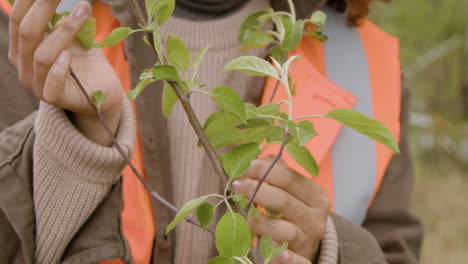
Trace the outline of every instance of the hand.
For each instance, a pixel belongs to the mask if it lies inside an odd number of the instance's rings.
[[[330,206],[330,202],[326,193],[319,186],[309,179],[291,170],[284,164],[276,164],[267,177],[268,184],[263,185],[254,199],[255,204],[266,206],[276,213],[280,214],[283,218],[275,218],[264,215],[259,215],[252,218],[248,221],[253,232],[261,236],[271,236],[276,243],[288,242],[288,249],[279,257],[270,263],[295,264],[310,264],[317,254],[320,242],[324,233]],[[262,177],[264,172],[271,163],[271,159],[258,159],[253,161],[250,168],[245,175],[245,179],[235,181],[233,184],[236,193],[246,193],[249,197],[253,192],[258,180]]]
[[[76,35],[92,13],[91,6],[86,2],[80,2],[68,17],[51,33],[47,32],[48,24],[61,0],[17,0],[12,9],[9,24],[9,60],[17,68],[21,84],[34,92],[39,99],[55,106],[72,112],[71,119],[79,130],[89,138],[103,145],[110,145],[111,141],[101,126],[97,117],[69,73],[70,65],[89,94],[97,90],[108,93],[107,99],[101,107],[101,111],[112,130],[116,132],[119,122],[123,91],[118,78],[101,51],[97,48],[86,52],[76,41]]]

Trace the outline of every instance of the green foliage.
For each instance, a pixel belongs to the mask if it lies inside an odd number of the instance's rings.
[[[161,80],[173,82],[177,82],[181,80],[177,70],[174,66],[170,65],[157,65],[153,66],[153,75],[156,81],[157,80]]]
[[[190,65],[190,50],[186,46],[182,40],[173,35],[169,35],[168,37],[166,46],[167,60],[180,71],[185,72],[187,71]]]
[[[174,218],[171,222],[167,227],[166,230],[166,234],[168,233],[174,228],[183,220],[195,209],[201,205],[210,195],[205,196],[199,197],[190,201],[183,206],[178,212]]]
[[[312,156],[310,152],[306,147],[302,146],[302,147],[298,145],[298,143],[294,141],[289,141],[291,142],[287,143],[285,147],[290,156],[302,167],[311,175],[313,176],[317,176],[319,172],[319,169],[314,157]]]
[[[227,112],[231,113],[240,119],[244,123],[246,123],[246,116],[244,106],[240,97],[233,89],[225,86],[218,86],[211,91],[210,95],[213,100],[218,103],[223,110]]]
[[[250,250],[251,240],[251,234],[249,226],[246,220],[240,214],[231,212],[227,212],[220,220],[216,228],[215,237],[216,243],[216,247],[218,251],[221,256],[232,257],[245,257]]]
[[[95,106],[99,111],[100,109],[102,104],[103,104],[107,97],[107,93],[104,94],[102,91],[98,90],[99,91],[96,91],[91,94],[91,98]]]
[[[242,46],[246,46],[244,44],[244,39],[248,32],[253,31],[259,31],[261,28],[265,23],[260,21],[259,18],[260,17],[264,15],[269,13],[269,11],[263,10],[253,13],[247,17],[241,25],[239,30],[238,37],[239,42],[242,43]]]
[[[135,100],[140,93],[150,84],[153,82],[154,82],[154,80],[150,78],[145,79],[141,80],[140,81],[134,89],[126,93],[127,98],[130,100]]]
[[[178,100],[179,100],[176,94],[173,89],[169,84],[170,83],[165,82],[163,89],[162,108],[163,115],[164,115],[166,119],[167,119],[173,107]]]
[[[260,153],[260,151],[258,143],[248,143],[230,149],[223,157],[223,166],[227,174],[230,176],[231,180],[238,178],[244,174],[249,168],[251,163]]]
[[[140,31],[138,30],[132,30],[131,28],[127,27],[121,27],[114,29],[109,35],[105,37],[101,43],[94,44],[93,47],[95,48],[99,48],[103,47],[108,46],[110,47],[115,45],[130,35],[134,33]]]
[[[317,133],[312,123],[308,121],[302,121],[298,123],[295,123],[291,121],[288,121],[287,124],[291,134],[293,137],[297,142],[299,146],[303,146],[313,137],[317,135]]]
[[[211,225],[214,219],[215,213],[215,208],[212,204],[208,203],[203,203],[197,208],[196,215],[199,222],[202,228],[205,230]]]
[[[355,130],[360,133],[373,139],[383,144],[389,148],[396,153],[399,153],[399,148],[394,137],[385,125],[377,121],[367,117],[360,113],[352,109],[334,109],[325,116],[335,120]]]
[[[152,24],[153,20],[155,19],[158,25],[162,25],[172,14],[175,8],[175,0],[145,0],[146,9],[148,18],[148,24]]]
[[[290,51],[296,48],[297,46],[300,42],[302,38],[304,30],[305,21],[301,20],[297,20],[294,24],[287,18],[283,18],[283,22],[285,27],[285,36],[283,41],[282,46],[285,51]]]
[[[95,40],[96,28],[96,22],[94,18],[91,17],[87,19],[87,20],[81,29],[77,34],[77,37],[80,41],[83,47],[87,50],[93,48]]]
[[[226,257],[222,256],[216,256],[207,262],[207,264],[236,264],[236,261],[231,258]]]
[[[224,67],[223,71],[232,71],[232,70],[244,73],[251,76],[269,76],[274,78],[278,78],[278,73],[274,67],[269,63],[265,60],[254,56],[242,56],[232,60]]]
[[[260,241],[260,246],[262,255],[265,261],[264,264],[268,264],[271,260],[273,260],[286,250],[288,244],[287,242],[283,242],[281,246],[282,247],[276,248],[272,243],[272,238],[268,236],[262,236],[261,240]]]

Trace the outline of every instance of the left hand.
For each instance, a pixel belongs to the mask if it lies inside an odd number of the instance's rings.
[[[264,184],[260,189],[254,200],[256,204],[266,206],[283,217],[275,218],[264,215],[259,215],[249,219],[250,228],[255,233],[261,236],[270,236],[277,243],[288,242],[288,250],[270,263],[295,264],[310,264],[317,256],[319,245],[324,233],[330,206],[330,202],[327,195],[323,189],[312,181],[288,168],[284,163],[277,163],[273,168],[267,178],[268,184]],[[236,193],[246,193],[249,197],[253,192],[258,181],[271,163],[271,159],[256,159],[252,163],[244,178],[233,183]]]

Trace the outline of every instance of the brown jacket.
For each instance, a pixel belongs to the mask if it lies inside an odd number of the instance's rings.
[[[37,101],[34,96],[19,85],[16,71],[7,60],[8,39],[4,36],[0,41],[0,95],[0,246],[0,263],[32,263],[34,252],[34,242],[35,222],[32,195],[32,149],[35,135],[33,129],[34,111],[37,107]],[[340,263],[417,263],[422,237],[422,229],[419,221],[410,214],[408,206],[413,182],[412,170],[406,135],[409,93],[408,89],[404,88],[402,100],[402,135],[400,147],[402,154],[394,157],[388,169],[381,187],[362,227],[357,226],[338,216],[332,215],[338,234]],[[130,262],[130,255],[120,228],[120,213],[122,205],[121,183],[116,183],[106,198],[68,246],[63,258],[63,263],[96,263],[104,259],[121,258]],[[170,175],[170,161],[168,157],[167,132],[166,121],[162,115],[148,114],[160,112],[161,93],[162,89],[149,88],[137,101],[138,122],[141,135],[145,168],[150,182],[161,195],[171,200],[171,178],[164,175]],[[126,49],[133,85],[137,82],[138,73],[151,66],[155,59],[146,50],[140,36],[136,35],[126,40]],[[153,263],[164,264],[172,263],[176,238],[173,232],[166,236],[158,231],[154,253]],[[125,25],[132,26],[136,25],[127,0],[109,0],[115,16]],[[172,213],[154,201],[153,205],[154,219],[159,226],[166,226],[173,217]],[[316,1],[296,1],[299,16],[309,15],[315,6]],[[0,11],[0,34],[7,37],[8,17]],[[261,91],[248,98],[252,102],[258,104],[261,95]],[[278,9],[285,8],[280,1],[272,1],[272,5]]]

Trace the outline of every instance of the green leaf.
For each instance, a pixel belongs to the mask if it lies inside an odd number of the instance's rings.
[[[164,58],[162,48],[161,38],[159,25],[156,23],[154,23],[154,26],[152,31],[153,35],[153,42],[154,48],[158,57],[158,60],[161,64],[164,60]]]
[[[223,166],[226,172],[232,180],[238,178],[244,174],[249,168],[251,163],[260,153],[260,149],[258,143],[248,143],[229,149],[223,158]]]
[[[246,198],[247,196],[248,195],[244,193],[241,193],[233,195],[232,194],[231,199],[234,200],[236,202],[238,202]]]
[[[196,208],[206,200],[209,196],[208,194],[207,196],[205,196],[199,197],[188,202],[180,209],[174,218],[171,222],[167,227],[166,230],[166,234],[168,233],[183,220]]]
[[[12,6],[15,2],[15,0],[7,0]]]
[[[173,107],[178,100],[178,98],[172,87],[168,84],[170,83],[165,82],[163,89],[162,106],[162,110],[163,114],[165,117],[167,119]]]
[[[236,213],[228,212],[221,218],[216,228],[215,237],[216,247],[218,251],[221,256],[234,257],[234,256],[241,257],[246,256],[250,249],[251,241],[251,234],[249,226],[246,220],[240,214]]]
[[[215,214],[214,209],[215,211],[215,208],[212,204],[208,203],[202,203],[197,209],[196,215],[199,222],[202,228],[205,230],[210,226],[214,219]]]
[[[243,123],[246,123],[246,116],[244,106],[240,97],[233,89],[225,86],[218,86],[211,91],[210,95],[213,100],[217,102],[224,111],[229,112],[233,114],[239,118]]]
[[[96,20],[91,17],[87,19],[87,20],[81,29],[77,34],[77,37],[85,50],[90,50],[94,46],[96,30]]]
[[[193,64],[193,68],[194,76],[198,71],[198,69],[203,59],[209,48],[209,46],[207,46],[198,51],[200,52],[198,52],[196,55]]]
[[[277,248],[273,245],[272,240],[272,238],[268,236],[262,236],[260,242],[260,246],[262,255],[264,259],[264,264],[268,264],[271,260],[273,260],[279,256],[279,255],[285,251],[288,246],[288,242],[283,242],[281,246],[282,247]]]
[[[316,25],[316,31],[322,31],[322,30],[325,25],[327,18],[327,16],[325,12],[321,11],[317,11],[313,13],[309,21]]]
[[[266,136],[267,126],[260,126],[262,127],[257,127],[241,130],[243,133],[243,142],[246,143],[256,143],[260,144],[265,138]]]
[[[394,137],[390,131],[386,126],[381,123],[362,114],[352,109],[334,109],[325,116],[335,120],[341,123],[374,140],[383,144],[396,153],[400,153],[398,145]]]
[[[279,41],[280,43],[283,41],[285,34],[285,27],[283,21],[283,20],[281,17],[281,15],[279,15],[274,12],[272,12],[272,16],[271,17],[275,25],[276,30],[279,36]]]
[[[261,28],[261,27],[265,24],[258,20],[258,18],[264,15],[269,13],[270,12],[266,10],[263,10],[253,13],[247,17],[241,25],[239,30],[238,37],[239,42],[242,43],[245,35],[248,30],[253,30]]]
[[[251,76],[269,76],[278,79],[278,73],[276,69],[265,60],[254,56],[242,56],[232,60],[224,67],[223,71],[232,71],[232,70],[244,73]]]
[[[53,31],[59,23],[64,16],[68,16],[70,13],[65,11],[65,12],[58,13],[54,13],[54,14],[50,21],[50,27],[51,31]],[[93,41],[94,43],[94,39],[93,37]]]
[[[310,32],[306,33],[308,34],[312,37],[322,42],[324,42],[328,41],[328,36],[321,32]]]
[[[270,126],[272,127],[268,127],[267,131],[267,135],[266,139],[267,143],[277,142],[281,142],[283,138],[284,132],[280,127],[274,126]]]
[[[158,25],[162,25],[172,14],[175,8],[175,0],[157,0],[152,7],[152,8],[150,12],[150,16],[155,18],[158,24]]]
[[[153,73],[152,69],[144,69],[142,73],[140,74],[139,79],[140,80],[149,79],[153,79]]]
[[[167,56],[167,60],[180,71],[185,72],[187,71],[190,65],[190,51],[184,43],[184,42],[175,36],[169,35],[167,39],[166,50]]]
[[[283,21],[285,25],[285,35],[284,39],[282,43],[282,46],[285,51],[289,51],[295,49],[300,42],[302,38],[304,30],[304,26],[305,22],[304,20],[297,20],[295,24],[291,24],[293,23],[287,17],[283,17]]]
[[[108,94],[106,92],[105,95],[102,91],[98,90],[99,91],[96,91],[91,94],[91,98],[94,104],[99,111],[100,109],[102,104],[106,99]]]
[[[291,141],[285,145],[286,149],[291,157],[302,167],[309,173],[313,176],[317,176],[319,171],[318,166],[314,158],[306,147],[302,146],[302,147],[298,145],[298,143],[294,141]]]
[[[214,148],[219,148],[236,144],[239,144],[243,142],[244,136],[243,132],[242,132],[235,127],[239,125],[243,122],[238,118],[232,114],[225,112],[218,112],[211,115],[206,121],[204,125],[204,129],[207,136],[210,142]]]
[[[246,114],[246,118],[249,119],[253,118],[257,116],[257,107],[254,105],[250,103],[243,103],[245,112]]]
[[[282,112],[281,111],[280,104],[276,103],[270,103],[268,104],[262,105],[257,108],[258,115],[266,115],[271,116],[280,117]]]
[[[266,46],[274,42],[274,39],[272,35],[268,33],[259,31],[248,30],[245,34],[242,44],[242,51],[245,51],[250,48],[255,49]]]
[[[253,128],[269,126],[271,124],[269,119],[265,118],[250,118],[252,119],[248,119],[246,124],[241,125],[240,128],[244,129],[247,128]]]
[[[297,140],[299,146],[303,146],[313,137],[317,135],[317,133],[315,129],[314,130],[314,125],[309,121],[302,121],[296,124],[297,132],[296,140]]]
[[[152,79],[144,79],[140,81],[134,89],[126,93],[128,100],[135,100],[140,93],[151,83],[155,81]]]
[[[103,47],[108,46],[110,47],[115,45],[130,35],[138,31],[136,30],[132,30],[131,28],[127,27],[120,27],[115,29],[109,34],[109,35],[105,37],[101,43],[94,44],[94,48],[99,48]]]
[[[234,260],[231,258],[226,257],[222,256],[217,256],[209,260],[206,264],[236,264],[235,260]]]
[[[274,46],[271,51],[271,55],[274,59],[280,63],[283,63],[285,59],[285,55],[286,53],[282,48],[281,46]]]
[[[157,66],[153,66],[153,75],[156,81],[157,80],[161,80],[175,82],[180,81],[180,77],[175,67],[171,65],[155,65]]]

